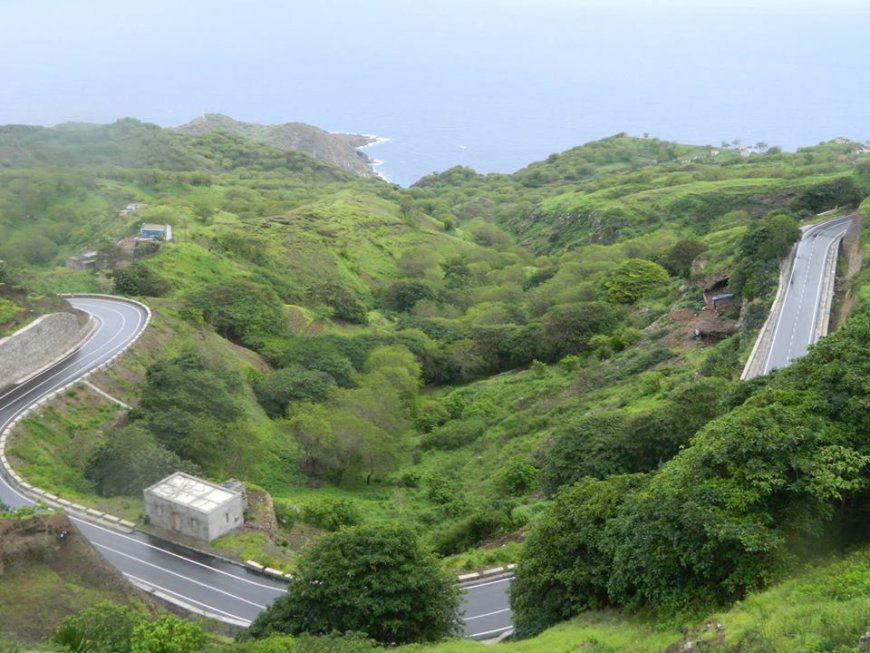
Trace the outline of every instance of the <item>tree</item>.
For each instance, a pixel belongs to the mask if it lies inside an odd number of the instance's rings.
[[[241,386],[237,376],[224,369],[211,369],[196,352],[187,351],[175,357],[161,360],[150,366],[146,372],[146,382],[139,405],[130,413],[131,421],[140,422],[166,448],[214,473],[220,473],[245,466],[233,457],[246,456],[257,448],[256,438],[244,437],[239,433],[244,412],[241,404],[234,395]]]
[[[271,287],[242,278],[236,278],[208,285],[202,289],[189,295],[184,310],[187,316],[196,316],[212,326],[221,335],[235,342],[251,347],[260,347],[265,337],[282,333],[285,329],[285,318],[280,299]]]
[[[778,261],[788,253],[795,242],[800,238],[801,232],[794,217],[785,211],[767,215],[750,229],[741,240],[739,248],[740,257],[734,269],[730,283],[731,288],[749,298],[764,295],[773,288],[778,270]]]
[[[421,246],[404,251],[401,255],[398,263],[399,269],[404,276],[423,279],[428,278],[436,281],[440,274],[439,262],[437,253],[430,248]]]
[[[458,608],[461,595],[454,579],[441,570],[434,556],[423,548],[410,529],[398,525],[350,527],[320,538],[300,555],[296,574],[285,595],[279,598],[253,622],[247,632],[248,637],[260,638],[275,633],[327,635],[333,632],[362,632],[384,645],[438,640],[459,631]]]
[[[396,311],[410,311],[420,300],[432,300],[436,298],[436,291],[429,282],[423,281],[414,280],[410,281],[398,281],[387,287],[382,296],[382,303],[385,308]]]
[[[308,370],[299,365],[293,364],[289,366],[270,373],[261,381],[254,383],[253,388],[258,401],[270,417],[281,417],[287,412],[288,402],[311,401],[317,402],[325,400],[336,384],[332,376],[319,370]]]
[[[691,271],[691,267],[694,260],[703,252],[707,249],[707,246],[698,241],[692,240],[680,240],[671,247],[664,256],[663,264],[670,274],[674,276],[688,277]]]
[[[614,307],[604,302],[582,302],[578,303],[558,305],[550,309],[544,317],[543,340],[548,349],[547,361],[554,362],[569,354],[576,354],[587,350],[590,338],[596,334],[610,331],[618,324],[619,314]]]
[[[607,527],[615,543],[612,574],[608,584],[609,596],[626,606],[655,605],[672,612],[692,606],[708,607],[741,598],[749,591],[766,585],[794,563],[796,552],[814,549],[837,533],[830,523],[854,492],[868,486],[865,471],[870,459],[848,445],[857,440],[839,425],[824,421],[816,407],[824,404],[817,395],[764,388],[738,408],[705,427],[686,448],[656,474],[647,488],[628,497],[617,515]]]
[[[179,456],[160,445],[151,433],[140,425],[135,423],[111,432],[108,438],[92,452],[88,459],[84,474],[87,479],[94,483],[97,491],[101,496],[114,496],[118,495],[137,496],[147,487],[173,472],[180,470],[197,473],[196,466],[181,460]]]
[[[329,412],[324,405],[305,402],[296,407],[293,416],[288,422],[289,430],[300,447],[299,466],[302,472],[315,479],[326,479],[338,482],[351,460],[351,455],[342,442],[337,441],[329,417]]]
[[[614,476],[605,480],[585,479],[561,491],[528,537],[519,561],[510,593],[515,628],[520,636],[533,636],[553,624],[573,616],[584,610],[600,608],[610,604],[607,587],[612,561],[612,543],[608,541],[604,528],[608,521],[614,517],[625,496],[643,484],[643,476]]]
[[[336,282],[328,281],[317,284],[308,290],[309,300],[315,304],[323,304],[330,307],[333,311],[333,317],[348,322],[359,324],[368,324],[368,315],[365,305],[357,298],[356,294]]]

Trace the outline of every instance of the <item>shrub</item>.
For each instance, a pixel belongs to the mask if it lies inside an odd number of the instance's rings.
[[[134,627],[142,621],[142,617],[134,610],[128,607],[109,602],[99,602],[77,614],[66,618],[56,630],[52,640],[70,649],[72,633],[77,631],[84,634],[95,650],[116,653],[128,653],[131,649],[131,639]],[[65,639],[65,643],[59,642],[58,638]]]
[[[168,282],[142,263],[135,263],[125,268],[118,269],[113,272],[113,289],[115,293],[122,295],[145,296],[159,297],[167,293],[170,289]]]
[[[479,544],[497,534],[509,530],[511,523],[509,515],[502,511],[491,509],[473,513],[434,537],[435,549],[440,555],[453,555]]]
[[[605,278],[604,285],[608,298],[613,302],[631,305],[656,288],[662,286],[668,282],[668,274],[666,270],[656,263],[643,259],[628,259],[622,263]]]
[[[472,417],[474,418],[451,421],[440,427],[435,428],[431,432],[424,435],[421,441],[421,448],[426,449],[454,450],[469,445],[483,435],[488,421],[481,417]]]
[[[302,518],[305,522],[334,532],[344,527],[359,525],[362,521],[362,516],[355,502],[349,499],[328,497],[305,505],[302,510]]]
[[[152,622],[142,622],[134,627],[131,638],[132,642],[131,653],[198,653],[207,642],[207,636],[200,626],[171,616],[164,616]]]
[[[501,493],[513,496],[520,496],[535,488],[538,482],[538,469],[528,461],[518,458],[513,458],[499,469],[493,477],[493,481],[496,487]]]

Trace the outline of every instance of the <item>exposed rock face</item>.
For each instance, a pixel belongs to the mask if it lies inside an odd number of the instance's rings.
[[[241,122],[220,114],[206,114],[176,129],[179,133],[195,135],[218,132],[239,136],[258,141],[283,149],[302,151],[320,160],[337,166],[362,176],[375,176],[368,157],[358,149],[375,141],[372,137],[353,134],[335,134],[304,123],[287,123],[279,125],[264,125]]]

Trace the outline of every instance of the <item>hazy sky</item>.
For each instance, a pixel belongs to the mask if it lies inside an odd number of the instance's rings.
[[[270,123],[301,120],[333,130],[375,132],[405,140],[421,130],[444,131],[443,138],[464,144],[483,131],[551,129],[539,135],[543,153],[622,130],[701,142],[737,137],[794,147],[842,134],[861,139],[870,138],[867,114],[870,50],[870,0],[437,0],[331,0],[307,1],[249,0],[0,0],[0,123],[53,124],[67,120],[105,122],[127,115],[164,125],[178,125],[205,111],[225,113],[242,120]],[[477,144],[481,148],[498,146],[492,138]],[[533,153],[517,145],[517,157]]]

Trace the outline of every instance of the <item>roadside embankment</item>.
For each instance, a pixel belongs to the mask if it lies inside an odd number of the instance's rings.
[[[0,340],[0,388],[25,381],[58,362],[78,349],[88,337],[96,326],[94,321],[87,314],[77,311],[46,314],[13,334]]]
[[[100,554],[92,548],[66,515],[57,513],[27,516],[0,518],[0,633],[18,642],[31,644],[43,642],[63,618],[100,601],[127,603],[134,601],[141,605],[153,605],[148,597],[129,585],[121,574],[112,568]]]

